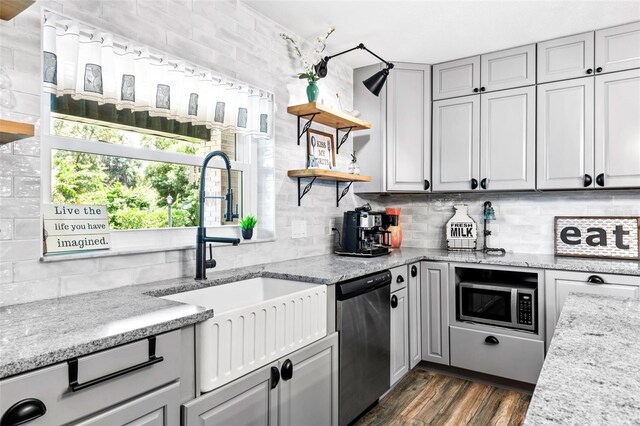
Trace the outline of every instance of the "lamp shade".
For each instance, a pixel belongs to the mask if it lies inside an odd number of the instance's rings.
[[[389,68],[384,69],[379,71],[370,77],[363,81],[363,83],[368,90],[376,96],[378,96],[382,89],[386,81],[387,77],[389,73]]]

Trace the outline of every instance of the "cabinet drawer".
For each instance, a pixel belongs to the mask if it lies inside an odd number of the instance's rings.
[[[400,267],[392,268],[390,271],[392,275],[392,280],[390,288],[390,292],[392,293],[396,291],[401,289],[406,288],[409,276],[408,271],[408,267],[405,265]]]
[[[528,383],[536,383],[544,360],[544,342],[525,338],[510,336],[489,332],[465,329],[460,327],[450,326],[450,353],[451,365],[470,370]],[[491,340],[498,343],[490,344]]]
[[[180,345],[181,341],[180,330],[158,335],[155,339],[155,356],[163,360],[75,391],[71,390],[69,382],[70,363],[65,362],[7,379],[0,382],[0,414],[4,414],[12,405],[31,397],[40,400],[46,406],[46,413],[41,417],[30,422],[29,425],[41,425],[64,424],[89,415],[178,379],[180,375]],[[78,358],[77,369],[78,384],[83,384],[140,364],[149,360],[149,338]]]

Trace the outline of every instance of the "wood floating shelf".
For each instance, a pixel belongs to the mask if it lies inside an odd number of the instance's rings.
[[[22,139],[34,136],[34,125],[29,123],[25,123],[7,120],[0,119],[0,144],[4,144],[16,141]]]
[[[0,19],[7,21],[12,19],[23,11],[30,6],[35,3],[35,0],[2,0],[0,3]]]
[[[302,198],[309,192],[313,184],[316,180],[331,181],[336,181],[336,207],[339,207],[339,202],[348,192],[353,182],[371,182],[371,176],[353,174],[322,169],[300,169],[296,170],[288,170],[288,177],[297,178],[298,184],[298,206],[300,206]],[[303,189],[301,186],[301,178],[310,178],[311,180]],[[348,185],[340,192],[339,186],[340,182],[348,182]]]
[[[287,107],[287,112],[298,117],[298,145],[300,145],[300,140],[308,130],[313,122],[334,128],[336,131],[336,152],[338,153],[340,148],[346,141],[351,131],[363,130],[371,128],[371,124],[368,122],[339,111],[333,110],[323,105],[320,105],[315,102],[291,106]],[[301,129],[301,119],[304,118],[308,120]],[[346,131],[346,132],[338,143],[340,131]]]

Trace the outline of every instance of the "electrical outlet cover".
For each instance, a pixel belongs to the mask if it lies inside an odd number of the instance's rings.
[[[292,223],[292,238],[302,238],[307,237],[307,224],[306,220],[293,220]]]

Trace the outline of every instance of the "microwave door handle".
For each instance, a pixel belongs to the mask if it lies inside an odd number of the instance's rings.
[[[512,326],[517,326],[518,322],[517,303],[518,290],[516,288],[512,288],[511,291],[511,320]]]

